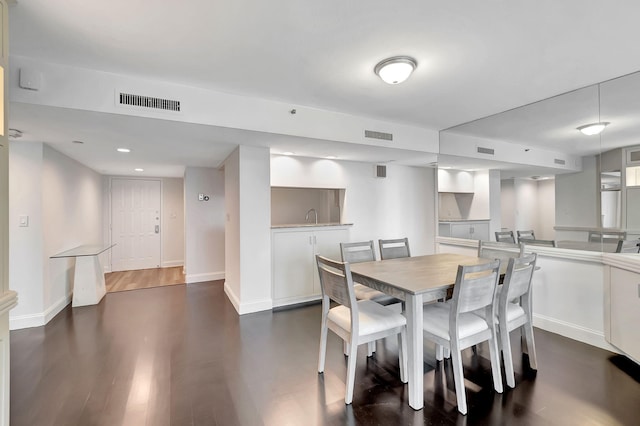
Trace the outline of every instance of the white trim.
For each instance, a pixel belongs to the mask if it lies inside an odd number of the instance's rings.
[[[591,329],[557,319],[533,313],[533,325],[538,328],[594,346],[616,353],[621,353],[618,349],[606,342],[603,332]]]
[[[234,293],[232,288],[228,284],[225,279],[224,287],[224,291],[227,296],[229,300],[232,304],[236,311],[240,314],[240,304],[239,297]]]
[[[10,324],[10,330],[16,330],[44,326],[68,305],[72,302],[72,295],[68,294],[67,296],[63,297],[44,311],[40,313],[15,316],[9,318]]]
[[[184,266],[184,261],[182,260],[172,260],[168,261],[165,261],[161,262],[161,267],[163,268],[176,267],[180,266]]]
[[[271,310],[273,308],[273,304],[272,299],[264,299],[247,303],[241,303],[239,297],[234,293],[232,288],[225,282],[224,287],[224,291],[230,301],[239,315],[241,315]]]
[[[476,249],[478,248],[479,242],[478,240],[463,239],[459,238],[447,237],[437,236],[435,242],[441,244],[458,246],[467,247],[472,247]]]
[[[630,271],[636,273],[640,273],[640,259],[637,254],[604,253],[602,257],[603,264]]]
[[[224,271],[220,272],[214,272],[198,274],[190,274],[186,275],[185,280],[187,284],[202,282],[209,281],[220,280],[225,278],[225,272]]]
[[[311,296],[302,297],[298,296],[285,298],[273,300],[273,307],[281,307],[314,301],[318,301],[322,300],[322,295],[313,295]]]

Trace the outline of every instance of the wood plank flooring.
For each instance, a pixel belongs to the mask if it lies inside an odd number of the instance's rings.
[[[487,346],[480,345],[476,354],[467,349],[463,358],[469,414],[463,417],[457,410],[450,361],[435,362],[433,346],[425,346],[426,356],[424,390],[425,408],[415,412],[407,404],[407,386],[399,381],[397,345],[390,340],[380,344],[373,358],[366,358],[366,345],[359,348],[353,405],[344,406],[346,363],[340,340],[330,332],[325,374],[316,373],[321,313],[319,304],[287,310],[238,316],[225,295],[222,281],[204,283],[107,294],[99,305],[76,308],[67,307],[46,326],[11,332],[11,422],[12,426],[67,425],[305,425],[521,425],[637,425],[640,414],[640,376],[636,365],[615,354],[536,329],[539,372],[528,370],[513,337],[517,387],[500,394],[493,392]]]
[[[185,277],[182,266],[176,267],[160,268],[126,271],[111,272],[105,274],[105,283],[107,292],[116,292],[180,284],[185,284]]]

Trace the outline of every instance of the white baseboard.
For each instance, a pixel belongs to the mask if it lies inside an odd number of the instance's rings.
[[[220,280],[225,278],[225,272],[211,272],[213,273],[193,274],[187,274],[185,278],[187,284],[207,281]]]
[[[182,266],[184,265],[184,261],[182,260],[172,260],[168,261],[164,261],[161,263],[161,267],[163,268],[174,267]]]
[[[10,316],[10,330],[16,330],[35,327],[44,326],[69,304],[72,302],[72,295],[70,294],[59,300],[44,311],[40,313],[14,316]]]
[[[238,313],[240,315],[271,310],[273,306],[272,298],[266,299],[245,303],[241,303],[238,297],[233,291],[225,280],[224,289],[225,293],[232,304]]]
[[[604,333],[560,320],[533,313],[533,325],[541,329],[557,334],[594,346],[616,353],[620,353],[620,351],[605,340]]]

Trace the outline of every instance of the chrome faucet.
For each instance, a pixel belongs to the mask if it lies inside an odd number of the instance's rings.
[[[318,224],[318,218],[317,211],[313,208],[309,210],[308,210],[305,217],[305,221],[308,221],[309,219],[310,214],[313,213],[315,217],[315,224]]]

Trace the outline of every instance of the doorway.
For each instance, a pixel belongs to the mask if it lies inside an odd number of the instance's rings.
[[[154,180],[111,178],[111,240],[115,245],[111,251],[111,268],[112,272],[159,268],[161,263],[161,180]]]

